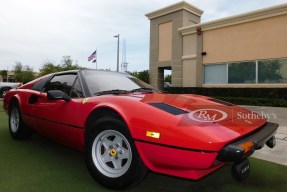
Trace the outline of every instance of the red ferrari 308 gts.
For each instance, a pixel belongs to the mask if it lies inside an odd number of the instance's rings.
[[[232,173],[235,178],[241,180],[249,175],[250,169],[248,158],[254,151],[262,148],[265,144],[271,148],[275,146],[275,134],[278,124],[268,122],[260,116],[250,111],[235,105],[215,99],[203,96],[188,94],[167,94],[156,89],[129,74],[85,69],[86,70],[60,72],[41,77],[16,89],[10,90],[5,96],[3,106],[9,117],[9,127],[12,138],[20,140],[30,138],[33,132],[80,151],[84,153],[87,167],[92,176],[101,184],[109,188],[118,189],[123,189],[138,183],[149,171],[194,180],[198,180],[222,167],[226,162],[233,162]]]

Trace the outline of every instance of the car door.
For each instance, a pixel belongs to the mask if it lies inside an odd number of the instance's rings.
[[[83,126],[82,120],[79,119],[81,111],[81,102],[83,95],[79,77],[78,77],[77,73],[67,73],[56,75],[49,81],[42,92],[38,96],[37,102],[34,103],[33,110],[33,116],[35,117],[34,124],[38,132],[43,135],[51,139],[59,142],[74,148],[81,150],[82,145],[81,138],[83,130]],[[64,92],[71,97],[71,101],[57,100],[49,100],[47,96],[47,92],[53,90],[59,90]]]

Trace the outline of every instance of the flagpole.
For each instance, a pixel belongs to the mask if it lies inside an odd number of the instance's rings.
[[[96,49],[88,58],[89,63],[91,61],[94,63],[96,63],[96,70],[97,68],[97,47]]]
[[[98,52],[96,47],[96,71],[97,69],[98,58],[97,55],[98,57]]]

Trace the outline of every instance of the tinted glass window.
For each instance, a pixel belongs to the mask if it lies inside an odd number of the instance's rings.
[[[41,91],[42,91],[45,86],[49,80],[51,76],[48,76],[44,78],[33,85],[32,90]]]
[[[258,83],[287,83],[287,59],[276,59],[272,60],[264,60],[258,61]]]
[[[83,97],[83,93],[79,79],[80,78],[77,78],[74,85],[72,89],[71,96],[73,98],[79,98]]]
[[[256,82],[256,63],[251,61],[252,62],[250,62],[230,63],[228,66],[228,83],[233,84],[251,84]]]
[[[204,82],[206,84],[261,84],[259,83],[266,84],[276,84],[287,83],[287,58],[279,58],[277,59],[261,60],[253,61],[237,62],[221,64],[208,64],[204,65],[204,75],[205,73]]]
[[[45,90],[45,92],[49,91],[50,90],[61,90],[69,95],[70,95],[72,88],[72,87],[77,76],[76,74],[66,74],[64,75],[58,75],[53,77],[47,86]]]

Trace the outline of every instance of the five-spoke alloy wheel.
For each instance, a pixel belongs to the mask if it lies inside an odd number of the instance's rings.
[[[107,130],[100,133],[95,139],[92,148],[92,153],[93,161],[98,170],[104,175],[108,177],[112,177],[113,178],[121,176],[126,173],[131,164],[132,158],[132,153],[130,145],[128,141],[122,134],[117,131],[113,130]]]
[[[113,189],[124,189],[133,185],[137,184],[147,173],[147,169],[139,157],[137,150],[126,125],[121,119],[117,117],[112,116],[110,117],[104,117],[96,121],[90,130],[91,130],[86,136],[85,152],[86,162],[87,167],[92,176],[101,184],[106,187]]]
[[[10,114],[10,128],[12,133],[15,134],[16,134],[19,128],[20,122],[20,118],[19,111],[17,107],[13,107]]]
[[[21,112],[19,106],[20,105],[16,102],[15,102],[11,104],[11,107],[9,111],[9,129],[11,137],[18,140],[23,139],[27,139],[31,137],[32,133],[32,132],[29,127],[26,126],[22,119]]]

